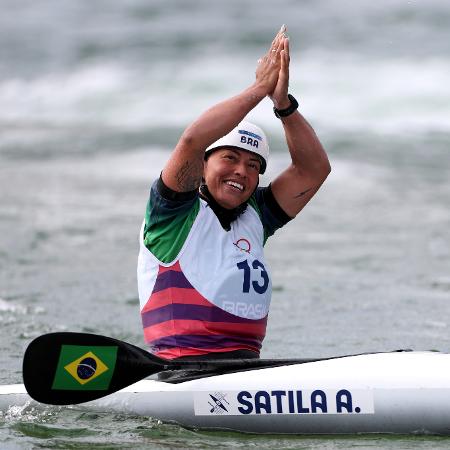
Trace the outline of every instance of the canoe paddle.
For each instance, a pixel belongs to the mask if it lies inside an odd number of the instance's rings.
[[[32,341],[25,352],[23,364],[23,376],[24,384],[30,396],[38,402],[56,405],[76,404],[91,401],[106,396],[153,374],[170,370],[190,370],[205,371],[204,376],[208,376],[258,368],[263,368],[317,361],[319,359],[286,359],[259,359],[184,361],[170,361],[159,358],[144,350],[131,344],[109,337],[85,333],[57,332],[40,336]]]

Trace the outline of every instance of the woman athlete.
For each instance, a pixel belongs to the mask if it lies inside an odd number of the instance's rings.
[[[140,238],[141,243],[138,264],[138,283],[145,340],[154,354],[165,359],[193,359],[258,358],[265,332],[271,296],[271,278],[264,256],[263,248],[267,238],[297,215],[318,190],[330,172],[330,165],[327,156],[314,131],[298,111],[298,102],[288,93],[289,71],[289,41],[284,25],[275,37],[267,53],[257,63],[255,82],[241,93],[208,109],[184,131],[159,178],[152,186]],[[269,149],[266,136],[260,128],[244,120],[247,114],[267,96],[273,101],[275,117],[283,126],[291,159],[291,164],[266,187],[258,187],[259,175],[264,173],[268,161]]]

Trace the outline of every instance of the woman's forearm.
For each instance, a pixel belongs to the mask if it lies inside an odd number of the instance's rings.
[[[320,179],[325,179],[330,171],[330,164],[327,155],[314,130],[302,115],[297,111],[290,115],[282,118],[282,122],[290,155],[292,160],[292,164],[299,173]]]
[[[251,110],[261,102],[267,96],[267,89],[263,86],[255,83],[236,96],[221,102],[208,109],[184,131],[181,139],[186,141],[191,147],[203,155],[204,150],[211,144],[229,132],[239,124]]]

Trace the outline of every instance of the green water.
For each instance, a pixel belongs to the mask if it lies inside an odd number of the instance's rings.
[[[22,411],[21,417],[1,417],[1,428],[7,428],[7,432],[4,436],[4,445],[14,448],[14,444],[20,442],[20,448],[77,449],[200,449],[224,448],[297,450],[304,449],[346,449],[350,448],[367,449],[412,449],[447,449],[450,444],[450,438],[433,436],[358,435],[354,436],[294,436],[258,435],[216,431],[212,432],[185,429],[174,425],[165,424],[149,418],[103,413],[84,412],[78,409],[57,410],[52,408],[44,412]]]

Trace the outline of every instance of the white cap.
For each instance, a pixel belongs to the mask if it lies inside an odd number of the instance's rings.
[[[205,152],[207,154],[214,150],[225,147],[233,147],[253,153],[261,157],[261,163],[260,174],[265,173],[269,155],[269,148],[267,138],[261,128],[249,122],[242,121],[239,125],[224,136],[209,146]]]

